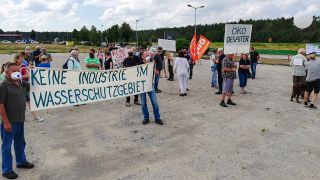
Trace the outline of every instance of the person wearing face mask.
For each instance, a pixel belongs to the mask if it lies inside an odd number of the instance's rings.
[[[26,102],[30,110],[30,81],[29,83],[30,73],[28,67],[22,63],[23,61],[23,55],[21,54],[16,54],[14,58],[13,63],[17,64],[20,68],[21,78],[20,78],[22,86],[25,88],[26,92]],[[31,112],[31,113],[34,119],[35,120],[39,122],[43,122],[45,120],[37,116],[36,112]]]
[[[113,69],[113,63],[111,55],[108,51],[107,53],[106,51],[105,56],[104,68],[105,70],[112,69]]]
[[[128,57],[124,59],[123,63],[123,67],[127,68],[128,67],[132,67],[138,65],[138,63],[134,58],[133,51],[131,50],[129,50],[128,55]],[[141,105],[138,101],[138,95],[134,95],[134,104],[137,105]],[[126,106],[129,107],[130,107],[130,96],[126,97]]]
[[[2,145],[1,149],[2,153],[2,176],[9,179],[15,179],[19,177],[13,170],[12,157],[11,150],[12,144],[14,141],[15,156],[17,168],[26,169],[30,169],[34,167],[33,163],[28,162],[26,157],[25,150],[26,144],[24,136],[24,126],[25,116],[26,104],[25,87],[24,89],[20,82],[21,80],[20,66],[14,63],[10,63],[7,67],[6,74],[6,78],[0,85],[0,114],[2,119],[1,128]]]
[[[99,70],[100,68],[100,63],[99,59],[95,57],[95,50],[93,49],[91,49],[89,55],[90,56],[85,59],[86,66],[88,70]]]

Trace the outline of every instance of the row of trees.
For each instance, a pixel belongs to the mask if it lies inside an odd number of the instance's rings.
[[[235,22],[228,22],[228,23],[251,24],[253,25],[252,42],[268,42],[268,38],[272,38],[273,42],[286,42],[290,43],[303,42],[320,42],[320,17],[315,17],[312,25],[308,28],[304,30],[301,30],[294,26],[293,22],[293,18],[284,18],[260,20],[242,20]],[[30,32],[22,32],[25,38],[27,36],[38,41],[54,41],[55,38],[62,40],[87,41],[93,44],[99,44],[101,36],[103,41],[114,42],[135,42],[136,38],[135,33],[128,23],[123,23],[121,26],[115,25],[102,32],[93,25],[89,30],[85,25],[79,30],[74,29],[72,32],[36,32],[33,30]],[[142,30],[138,32],[139,36],[139,44],[144,44],[144,42],[157,42],[157,38],[163,38],[165,33],[163,32],[173,32],[178,35],[178,38],[183,40],[190,41],[193,36],[194,26],[185,26],[187,27],[162,28],[151,30]],[[203,35],[213,42],[223,42],[224,38],[224,23],[217,24],[213,24],[197,25],[197,33]],[[15,32],[5,32],[8,33],[21,33],[17,31]],[[4,33],[0,28],[0,34]]]

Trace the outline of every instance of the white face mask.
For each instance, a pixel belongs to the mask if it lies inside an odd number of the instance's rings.
[[[150,61],[150,56],[147,56],[146,59],[148,61]]]
[[[14,80],[18,80],[22,79],[22,77],[21,72],[15,72],[11,74],[11,78]]]

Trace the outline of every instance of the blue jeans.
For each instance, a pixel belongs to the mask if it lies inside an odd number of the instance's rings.
[[[248,74],[246,73],[238,73],[239,77],[239,81],[240,87],[246,87],[247,85]]]
[[[252,75],[252,79],[255,79],[256,77],[256,71],[257,63],[251,63],[251,69]]]
[[[217,85],[217,70],[216,66],[211,66],[212,74],[211,88],[212,87],[216,87]]]
[[[154,82],[154,90],[157,91],[158,89],[158,85],[160,78],[160,71],[158,75],[155,75]]]
[[[145,93],[140,94],[141,104],[142,110],[144,117],[144,119],[149,119],[149,111],[148,111],[146,95],[148,94],[149,98],[150,98],[153,109],[154,115],[155,120],[159,120],[160,119],[160,115],[159,106],[158,104],[155,90],[152,90],[152,91]]]
[[[12,168],[12,160],[11,147],[14,140],[14,148],[16,159],[16,164],[18,165],[22,165],[26,163],[27,162],[25,152],[25,148],[26,144],[24,136],[24,123],[11,123],[12,129],[13,130],[9,133],[4,130],[4,125],[5,124],[1,123],[1,133],[2,145],[1,149],[2,153],[2,174],[9,173],[13,171]]]

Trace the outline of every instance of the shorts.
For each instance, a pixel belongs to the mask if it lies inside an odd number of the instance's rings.
[[[223,94],[225,94],[229,92],[233,92],[234,79],[229,78],[225,78],[224,80],[223,78]]]
[[[306,81],[306,77],[304,76],[293,76],[293,85],[297,86],[298,85],[305,85],[306,84],[305,79]]]
[[[310,82],[306,82],[306,90],[308,93],[312,93],[310,92],[314,91],[314,93],[319,93],[320,85],[320,79],[317,79],[317,80]]]

